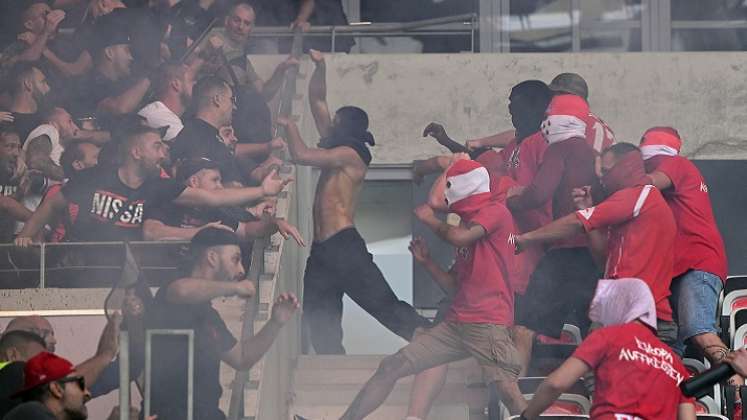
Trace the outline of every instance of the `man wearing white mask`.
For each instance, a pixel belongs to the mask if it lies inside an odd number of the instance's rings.
[[[656,337],[657,318],[654,300],[647,284],[640,279],[626,278],[611,280],[600,280],[590,307],[589,317],[595,322],[600,323],[603,327],[593,332],[584,340],[571,357],[542,382],[520,419],[534,420],[581,377],[593,371],[595,376],[595,390],[590,414],[591,418],[602,420],[637,419],[665,419],[692,420],[696,418],[693,399],[684,397],[678,385],[689,376],[685,367],[671,349]]]

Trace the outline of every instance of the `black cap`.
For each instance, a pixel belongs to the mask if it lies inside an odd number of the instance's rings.
[[[94,32],[95,38],[92,42],[95,51],[99,51],[103,50],[107,47],[117,45],[126,44],[130,44],[131,40],[128,33],[118,28],[114,28],[108,29],[104,28],[101,30]]]
[[[204,169],[219,169],[220,165],[214,161],[206,158],[196,158],[182,161],[177,168],[175,177],[177,181],[182,183],[195,174]]]

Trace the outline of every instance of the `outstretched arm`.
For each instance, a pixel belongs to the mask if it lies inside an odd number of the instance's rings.
[[[254,296],[256,292],[255,288],[252,282],[248,280],[236,281],[208,281],[198,278],[183,278],[170,283],[166,292],[166,300],[172,303],[187,304],[210,302],[213,298],[223,297],[238,296],[244,298],[248,298]]]
[[[270,348],[284,324],[295,314],[300,305],[296,296],[291,293],[283,293],[275,301],[272,310],[271,318],[257,334],[236,344],[232,349],[222,355],[221,359],[232,367],[237,370],[247,370],[257,363]]]
[[[327,92],[326,79],[326,63],[322,53],[313,49],[308,52],[315,65],[315,69],[311,77],[309,85],[309,102],[311,110],[316,126],[321,137],[326,137],[331,134],[332,120],[326,99]]]
[[[481,138],[469,140],[467,140],[466,145],[469,150],[474,150],[483,148],[500,147],[505,147],[515,136],[516,131],[512,129]]]
[[[584,233],[584,225],[578,220],[576,213],[572,213],[543,226],[533,231],[516,236],[514,239],[517,252],[523,251],[530,246],[548,243],[563,239],[572,237],[578,234]]]
[[[214,190],[207,190],[188,187],[173,201],[177,204],[190,207],[221,207],[240,206],[260,199],[267,196],[274,196],[280,193],[285,186],[293,180],[292,178],[283,179],[278,176],[277,169],[273,169],[265,178],[260,187],[252,187],[230,188]]]
[[[286,73],[286,70],[293,66],[299,66],[299,61],[293,57],[289,57],[278,65],[271,76],[262,86],[261,93],[268,102],[273,99],[281,87]]]
[[[426,126],[423,132],[423,137],[430,136],[437,140],[437,142],[448,149],[453,153],[464,153],[468,152],[467,147],[451,139],[447,134],[444,127],[440,124],[432,122]]]

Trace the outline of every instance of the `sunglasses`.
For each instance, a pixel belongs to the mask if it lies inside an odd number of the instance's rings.
[[[86,390],[86,386],[85,379],[83,376],[73,376],[75,377],[64,378],[57,381],[58,383],[62,384],[69,383],[73,382],[77,384],[81,391],[85,391]]]

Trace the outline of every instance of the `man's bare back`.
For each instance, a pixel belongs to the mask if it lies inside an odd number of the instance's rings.
[[[351,162],[339,168],[328,168],[322,169],[316,190],[313,210],[314,236],[314,241],[324,241],[338,232],[354,225],[354,216],[357,206],[357,200],[367,169],[366,165],[361,161]]]

